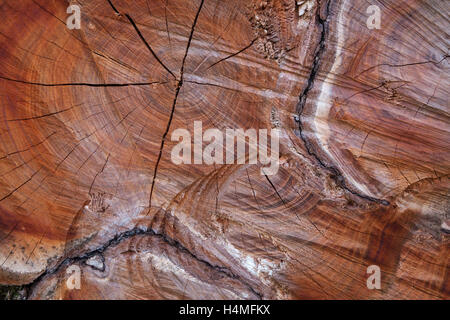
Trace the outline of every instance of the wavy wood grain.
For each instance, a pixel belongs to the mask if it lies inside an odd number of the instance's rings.
[[[299,5],[293,0],[197,0],[97,1],[4,0],[0,2],[0,136],[0,285],[27,285],[27,298],[37,299],[448,299],[450,290],[448,276],[450,191],[450,147],[448,91],[448,1],[397,1],[309,0]],[[204,131],[209,128],[280,129],[280,169],[275,176],[260,175],[260,165],[174,165],[169,154],[177,142],[170,139],[174,129],[185,128],[192,132],[194,121],[202,121]],[[369,290],[365,284],[369,265],[378,265],[382,272],[382,290]],[[66,9],[71,3],[81,6],[82,29],[68,30]],[[75,264],[82,269],[81,290],[68,290],[66,269]],[[381,29],[368,29],[366,9],[375,3],[382,9]]]

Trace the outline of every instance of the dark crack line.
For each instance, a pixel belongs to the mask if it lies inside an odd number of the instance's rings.
[[[194,32],[200,12],[203,6],[204,2],[204,0],[202,0],[198,9],[192,26],[185,53],[184,57],[183,57],[181,69],[180,71],[181,77],[180,81],[184,80],[183,79],[183,76],[186,58],[187,58],[190,47]]]
[[[134,21],[129,14],[125,14],[125,16],[131,24],[135,30],[141,40],[153,56],[157,61],[172,77],[176,79],[176,77],[172,71],[164,64],[156,54],[150,45],[142,34],[140,30]],[[107,0],[109,4],[114,11],[118,16],[122,16],[122,15],[117,9],[114,5],[111,0]]]
[[[7,119],[5,120],[8,122],[15,122],[24,121],[35,120],[49,117],[72,110],[73,108],[84,104],[85,103],[81,103],[79,104],[68,108],[53,112],[37,116],[29,117],[25,118]]]
[[[288,209],[288,208],[284,200],[281,196],[276,188],[272,182],[266,174],[264,174],[264,175],[271,186],[275,192],[278,197],[281,201],[282,202],[286,209]]]
[[[278,197],[282,202],[284,206],[288,211],[290,210],[283,198],[281,196],[277,189],[270,179],[266,174],[265,176],[266,178],[269,183],[273,189],[276,193]],[[321,231],[314,222],[312,222],[307,216],[306,218],[316,230],[317,231],[325,238],[328,239]],[[301,224],[301,220],[297,212],[293,211],[296,217],[299,221]],[[296,189],[297,194],[300,195],[300,194]]]
[[[174,247],[182,252],[186,253],[194,259],[214,270],[225,275],[230,278],[238,280],[249,290],[260,299],[262,299],[262,295],[254,289],[248,284],[244,282],[240,276],[235,274],[226,267],[214,265],[209,262],[198,257],[179,242],[171,238],[164,234],[158,233],[151,229],[145,229],[137,227],[130,230],[125,231],[117,235],[98,248],[79,256],[66,258],[54,268],[48,269],[44,272],[32,282],[24,286],[27,288],[27,299],[38,283],[39,283],[47,277],[59,271],[62,267],[77,263],[84,262],[95,255],[99,255],[103,257],[103,254],[108,248],[116,246],[125,240],[139,235],[146,236],[154,236],[160,238],[161,240],[169,245]]]
[[[77,86],[100,87],[116,87],[139,86],[146,86],[156,84],[163,84],[167,82],[161,82],[157,81],[153,82],[131,83],[85,83],[82,82],[78,83],[56,83],[54,84],[48,83],[32,82],[0,76],[0,79],[13,82],[31,85],[41,86],[48,87],[73,86]]]
[[[29,164],[35,160],[36,158],[41,157],[42,157],[42,154],[40,154],[33,156],[30,160],[26,161],[24,161],[19,165],[1,174],[0,177],[1,178],[12,172],[17,170],[23,167],[24,166],[28,166],[26,167],[30,168]]]
[[[124,14],[132,25],[138,35],[144,44],[158,62],[172,77],[176,79],[176,77],[172,71],[162,62],[153,50],[142,34],[132,18],[127,14]]]
[[[183,82],[183,76],[185,63],[194,31],[204,0],[202,1],[195,17],[191,30],[185,54],[183,58],[180,73],[180,78],[177,82],[174,99],[172,105],[170,114],[167,125],[162,137],[161,142],[160,148],[157,160],[155,166],[151,186],[149,198],[149,213],[152,206],[152,201],[154,188],[156,181],[157,174],[163,151],[167,135],[170,130],[171,125],[175,111],[178,96],[182,86]],[[125,15],[144,44],[158,62],[173,78],[177,79],[173,72],[161,61],[154,51],[150,45],[146,40],[130,15],[126,14]],[[108,2],[114,11],[119,15],[121,15],[110,0]]]
[[[161,142],[160,148],[157,160],[155,165],[153,177],[151,187],[149,198],[149,210],[151,209],[152,205],[152,199],[154,187],[156,181],[156,177],[160,161],[161,161],[162,155],[163,150],[166,138],[170,128],[173,118],[176,106],[177,100],[181,87],[181,82],[178,82],[172,107],[168,122],[168,123],[162,137]]]
[[[364,70],[356,76],[356,78],[369,71],[382,66],[387,66],[393,68],[398,68],[412,66],[428,64],[432,64],[436,66],[438,66],[442,62],[450,57],[450,56],[446,54],[441,60],[437,62],[432,60],[419,62],[402,64],[396,65],[394,64],[384,63],[376,65]]]
[[[2,160],[12,155],[20,153],[25,152],[32,149],[33,148],[40,145],[46,141],[55,134],[57,133],[55,132],[52,133],[44,139],[37,143],[30,146],[25,149],[15,151],[7,154],[1,157],[0,156],[0,160]]]
[[[325,50],[325,45],[328,35],[328,21],[331,0],[326,2],[326,14],[323,20],[320,14],[320,8],[317,12],[317,18],[322,30],[320,41],[316,49],[313,64],[306,88],[302,92],[299,97],[299,101],[297,105],[298,120],[300,137],[303,141],[308,154],[316,159],[320,166],[332,173],[331,176],[340,187],[354,195],[363,199],[381,204],[386,206],[390,205],[389,201],[382,199],[378,199],[367,195],[361,194],[348,187],[342,174],[336,167],[325,164],[314,151],[312,146],[305,136],[303,132],[302,115],[309,93],[314,86],[314,82],[319,70],[321,59]]]
[[[206,70],[207,70],[220,63],[237,55],[243,52],[249,48],[256,42],[257,38],[256,38],[252,40],[251,43],[242,49],[232,54],[221,59],[209,66]]]
[[[107,0],[110,5],[115,12],[116,14],[120,16],[121,15],[120,13],[113,4],[110,0]]]
[[[34,176],[38,173],[39,173],[42,168],[42,167],[36,171],[24,182],[17,187],[15,188],[7,194],[7,195],[0,199],[0,202],[8,198],[12,195],[22,187],[32,180]]]
[[[180,70],[180,78],[177,85],[171,111],[165,131],[162,136],[160,148],[154,171],[150,192],[149,199],[149,210],[147,216],[152,206],[152,200],[154,188],[156,181],[157,174],[159,166],[162,156],[164,146],[167,135],[170,130],[171,125],[174,115],[176,107],[178,96],[183,85],[184,71],[185,64],[193,36],[198,19],[200,13],[204,2],[204,0],[202,0],[198,9],[192,25],[190,35],[188,41]]]
[[[119,60],[112,57],[110,57],[100,52],[94,51],[92,51],[92,54],[96,55],[100,57],[113,62],[128,69],[132,70],[138,73],[140,71],[131,66]]]
[[[88,194],[91,195],[91,192],[96,180],[98,176],[104,172],[104,170],[108,163],[109,162],[110,154],[108,154],[104,164],[99,172],[97,172],[90,186]]]

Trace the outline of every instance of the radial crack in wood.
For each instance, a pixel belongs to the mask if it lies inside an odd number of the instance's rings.
[[[449,1],[264,0],[122,1],[4,0],[0,2],[0,99],[0,286],[1,298],[59,299],[448,299],[450,290],[448,278],[450,190],[450,124],[448,94]],[[224,159],[231,148],[236,161],[208,164],[203,153],[208,147],[207,138],[192,150],[191,163],[174,161],[172,152],[178,145],[180,128],[194,136],[200,122],[202,133],[221,132],[225,139],[227,129],[255,129],[261,142],[261,132],[270,132],[270,142],[279,131],[279,169],[271,176],[264,162],[251,163],[251,138],[246,142],[247,152],[238,160],[239,148],[224,146]],[[80,6],[81,28],[69,29],[67,6]],[[381,269],[380,288],[370,288],[368,267],[375,266]],[[370,26],[370,6],[380,8],[380,29]],[[79,287],[67,281],[75,269],[81,272]],[[273,155],[276,150],[272,142],[266,151]]]

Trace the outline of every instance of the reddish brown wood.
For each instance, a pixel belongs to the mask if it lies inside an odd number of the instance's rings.
[[[97,1],[0,0],[0,142],[0,285],[27,285],[29,299],[378,299],[448,299],[450,151],[448,88],[448,1],[391,0],[374,1],[381,8],[381,29],[368,29],[366,11],[374,0],[308,0],[298,6],[294,0],[197,0]],[[260,175],[260,165],[175,165],[170,159],[172,131],[182,127],[192,131],[194,121],[202,121],[204,128],[280,129],[281,168],[275,176]],[[69,30],[66,25],[68,5],[80,5],[82,21],[81,30]],[[369,265],[378,265],[382,272],[382,290],[369,290],[366,285]],[[67,289],[67,268],[75,264],[82,269],[81,290]]]

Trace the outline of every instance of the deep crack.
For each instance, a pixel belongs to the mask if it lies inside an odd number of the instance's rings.
[[[167,125],[162,137],[160,148],[154,171],[151,187],[149,198],[149,211],[152,207],[152,200],[154,187],[156,182],[156,178],[159,165],[161,159],[166,137],[170,129],[173,118],[175,111],[178,96],[180,91],[183,84],[184,70],[186,59],[188,55],[189,50],[197,21],[204,2],[204,0],[202,0],[198,9],[192,25],[190,34],[186,48],[185,54],[183,58],[182,63],[180,70],[180,78],[177,83],[177,86],[175,91],[175,95],[172,106],[171,111]]]
[[[139,86],[146,86],[156,84],[163,84],[167,82],[156,81],[152,82],[122,83],[86,83],[82,82],[66,83],[45,83],[25,81],[25,80],[14,79],[0,75],[0,79],[13,82],[31,85],[49,87],[73,86],[77,86],[100,87],[116,87]]]
[[[165,131],[162,136],[161,143],[157,160],[155,165],[153,177],[151,187],[149,198],[149,211],[152,207],[152,199],[154,187],[156,181],[156,177],[160,161],[161,161],[163,149],[164,147],[166,137],[170,129],[174,114],[178,96],[182,85],[181,81],[179,81],[176,88],[175,95],[169,118]]]
[[[309,93],[314,86],[314,82],[320,66],[321,59],[325,50],[325,45],[328,34],[328,20],[331,0],[326,0],[326,10],[323,20],[320,14],[320,6],[317,10],[317,19],[322,28],[320,41],[315,51],[314,59],[307,85],[299,97],[299,101],[297,105],[298,120],[300,137],[303,141],[306,149],[309,155],[314,157],[321,167],[322,167],[330,172],[333,179],[337,184],[339,186],[354,195],[366,200],[378,203],[386,206],[390,205],[389,201],[383,199],[379,199],[359,193],[348,187],[342,174],[336,167],[325,164],[315,152],[311,144],[304,135],[302,124],[302,113],[306,103]]]
[[[256,38],[252,40],[251,43],[238,51],[225,57],[210,65],[206,70],[207,70],[222,62],[235,56],[243,52],[249,48],[255,43],[258,38]]]
[[[76,263],[85,262],[90,258],[96,255],[99,255],[103,257],[103,253],[110,247],[116,246],[125,240],[139,235],[146,236],[154,236],[159,238],[166,243],[187,254],[196,260],[210,268],[211,268],[225,275],[230,278],[240,281],[243,285],[260,299],[262,299],[262,295],[243,280],[240,276],[235,274],[226,267],[214,265],[209,262],[198,257],[178,241],[171,238],[164,234],[155,232],[153,229],[145,229],[137,227],[121,233],[117,235],[98,248],[79,256],[66,258],[63,261],[53,268],[47,270],[38,277],[31,283],[24,286],[27,292],[27,300],[35,287],[48,276],[54,274],[64,267]]]
[[[174,78],[176,79],[176,77],[172,71],[163,63],[153,50],[149,43],[146,40],[142,34],[132,18],[127,14],[125,14],[125,15],[134,28],[136,32],[144,44],[148,49],[161,66]]]

